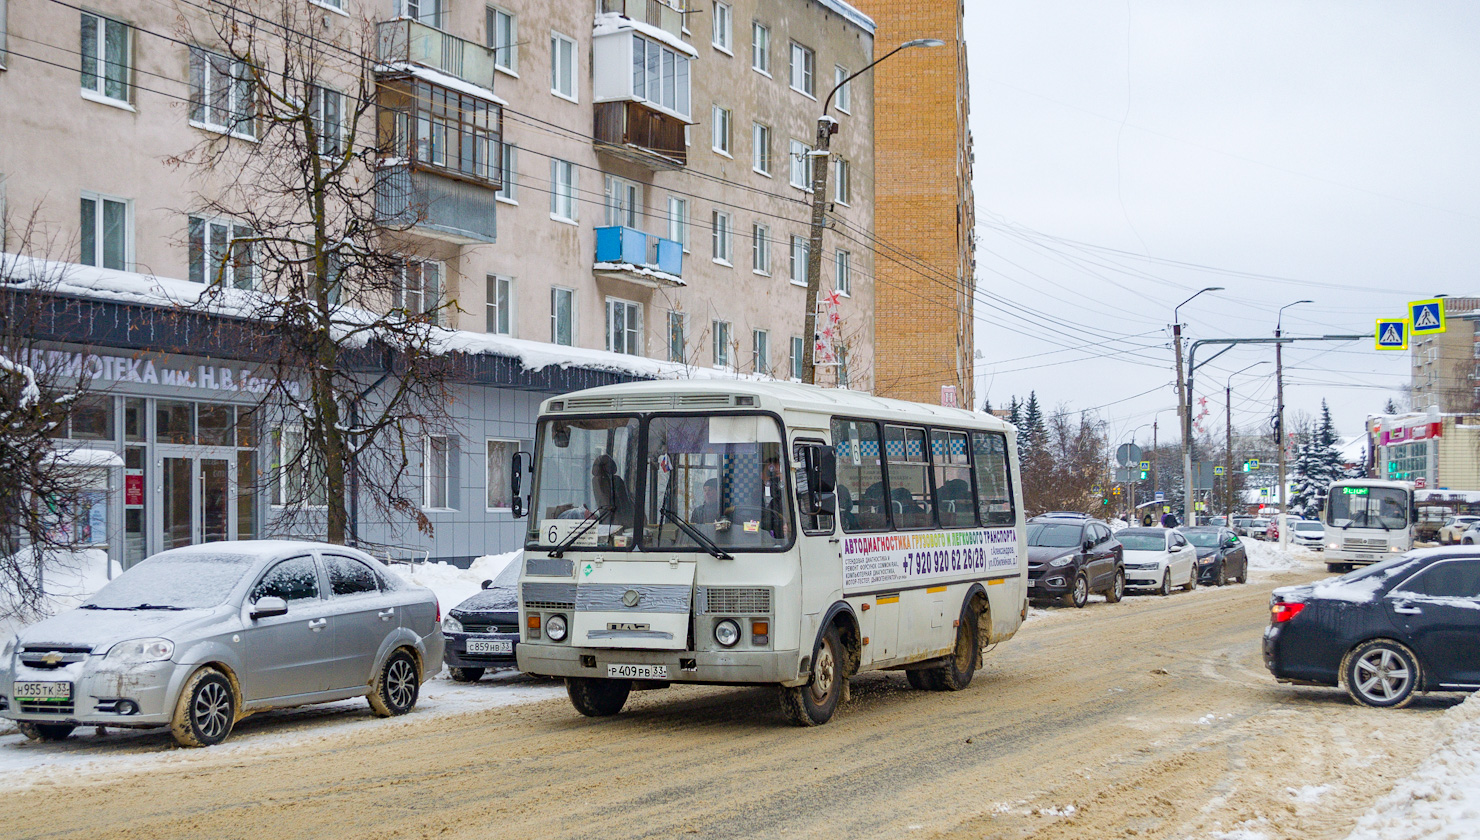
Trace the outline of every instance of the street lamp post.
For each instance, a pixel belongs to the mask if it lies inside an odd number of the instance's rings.
[[[1225,516],[1231,528],[1234,507],[1232,499],[1232,487],[1233,465],[1231,411],[1231,381],[1233,377],[1260,365],[1268,363],[1267,359],[1252,364],[1229,375],[1225,385],[1226,437],[1224,498]]]
[[[1275,341],[1277,374],[1276,412],[1277,476],[1279,493],[1280,535],[1280,546],[1283,551],[1287,543],[1287,531],[1285,516],[1287,509],[1286,472],[1286,448],[1283,418],[1282,342]],[[1296,305],[1313,303],[1313,301],[1304,299],[1280,307],[1277,314],[1276,339],[1281,337],[1282,314],[1284,310]]]
[[[1178,312],[1181,307],[1203,293],[1213,291],[1221,291],[1225,287],[1205,287],[1183,301],[1174,308],[1174,322],[1173,327],[1179,412],[1182,428],[1182,444],[1184,491],[1184,523],[1190,525],[1196,525],[1192,470],[1192,445],[1191,394],[1187,392],[1183,376],[1182,327]]]
[[[816,315],[820,285],[822,250],[822,236],[825,223],[826,193],[831,136],[838,131],[839,122],[827,113],[833,98],[839,89],[886,59],[907,48],[944,46],[945,42],[937,39],[914,39],[903,43],[858,71],[849,75],[835,85],[826,97],[817,125],[816,147],[808,153],[812,175],[812,210],[811,214],[803,336],[802,382],[816,384],[814,349],[817,341]]]

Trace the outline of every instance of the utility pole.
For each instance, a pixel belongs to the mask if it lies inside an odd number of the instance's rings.
[[[1193,450],[1191,408],[1192,396],[1190,374],[1184,381],[1183,372],[1181,325],[1178,310],[1184,305],[1205,292],[1220,291],[1225,287],[1205,287],[1174,307],[1174,323],[1173,327],[1175,350],[1180,424],[1182,429],[1182,451],[1184,486],[1183,490],[1184,510],[1183,523],[1190,526],[1196,524],[1192,460]]]
[[[830,139],[839,129],[839,122],[827,113],[833,98],[839,89],[878,64],[901,50],[914,47],[944,47],[944,42],[937,39],[915,39],[905,42],[836,84],[826,98],[817,125],[816,146],[807,153],[812,175],[812,208],[811,212],[803,336],[802,382],[815,385],[816,370],[814,349],[817,342],[817,328],[816,324],[821,272],[823,230],[825,225],[826,192],[830,159]]]
[[[1149,464],[1150,468],[1151,496],[1151,500],[1155,501],[1156,493],[1159,488],[1157,469],[1158,424],[1159,420],[1153,419],[1153,445]],[[1159,510],[1158,515],[1155,519],[1159,519]]]
[[[1276,364],[1277,371],[1276,412],[1277,474],[1279,494],[1279,536],[1281,550],[1288,544],[1287,534],[1288,530],[1285,517],[1287,513],[1286,467],[1286,444],[1283,420],[1284,404],[1283,399],[1282,344],[1279,340],[1282,336],[1282,314],[1285,309],[1295,305],[1314,302],[1309,300],[1302,300],[1280,307],[1277,315],[1277,324],[1275,332]]]
[[[1225,393],[1226,409],[1226,450],[1224,484],[1225,494],[1225,514],[1231,527],[1234,505],[1232,499],[1232,486],[1233,464],[1231,410],[1231,381],[1233,377],[1257,366],[1267,363],[1267,361],[1259,361],[1231,374],[1226,381]],[[1280,344],[1276,343],[1277,353]]]

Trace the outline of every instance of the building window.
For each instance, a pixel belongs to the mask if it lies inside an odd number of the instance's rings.
[[[767,373],[769,369],[768,353],[769,349],[769,334],[767,330],[752,329],[753,369],[754,373]]]
[[[806,286],[807,282],[806,275],[809,257],[810,241],[805,237],[793,235],[790,238],[790,258],[789,262],[790,276],[790,282],[795,285]]]
[[[273,459],[270,503],[275,506],[324,506],[327,502],[327,486],[321,458],[307,440],[302,427],[290,425],[272,429],[270,435]],[[173,407],[183,406],[189,408],[191,403],[174,403]],[[162,409],[159,413],[162,420],[165,415]]]
[[[388,139],[395,154],[423,167],[435,168],[458,177],[474,179],[496,186],[500,175],[499,143],[503,113],[499,105],[467,93],[415,79],[381,82],[378,91],[382,130],[393,132]]]
[[[131,263],[131,233],[130,206],[128,200],[87,193],[81,196],[80,217],[81,264],[119,270],[129,270]]]
[[[441,262],[414,260],[405,260],[400,268],[400,280],[393,294],[392,307],[406,317],[429,316],[430,323],[436,323],[441,293],[443,268]]]
[[[815,98],[815,54],[811,49],[792,41],[790,45],[790,87],[794,90],[807,96]]]
[[[846,159],[839,157],[834,160],[834,202],[847,206],[851,204],[851,166]]]
[[[512,287],[513,282],[510,278],[496,275],[487,275],[486,331],[491,334],[502,335],[511,335],[513,319],[512,308],[513,304]]]
[[[488,45],[495,50],[494,65],[498,69],[517,75],[518,56],[517,25],[515,14],[491,6],[486,9],[486,26]]]
[[[568,37],[553,32],[551,38],[551,92],[556,95],[574,101],[578,101],[576,86],[577,71],[576,42]]]
[[[197,126],[250,139],[255,138],[255,94],[251,73],[243,62],[235,61],[225,56],[192,47],[189,58],[190,84],[190,122]]]
[[[637,229],[639,209],[641,202],[640,186],[632,181],[606,174],[604,195],[605,209],[605,225],[610,226],[623,226]]]
[[[527,452],[530,447],[516,440],[486,439],[486,507],[493,510],[510,508],[513,497],[510,472],[513,455],[522,450]]]
[[[686,253],[689,249],[687,199],[678,198],[669,196],[668,201],[668,238],[680,244]]]
[[[850,380],[849,376],[848,355],[848,349],[846,345],[839,345],[836,350],[838,362],[837,363],[837,383],[840,388],[848,388]]]
[[[726,321],[714,320],[712,324],[713,354],[713,365],[718,368],[727,368],[730,364],[730,323]]]
[[[188,239],[189,279],[194,282],[213,284],[219,283],[224,286],[245,289],[253,288],[255,277],[253,231],[250,227],[226,220],[208,219],[190,216],[188,220]]]
[[[129,83],[131,47],[130,28],[124,23],[100,16],[84,12],[81,15],[81,87],[85,94],[92,94],[112,101],[127,102],[130,97]]]
[[[607,349],[612,352],[633,355],[643,355],[642,326],[642,306],[637,303],[614,298],[607,298]]]
[[[803,359],[805,348],[802,337],[798,336],[793,336],[790,341],[791,347],[791,378],[801,381],[803,374]]]
[[[726,156],[731,156],[731,110],[715,105],[712,110],[712,150]]]
[[[430,435],[425,438],[424,463],[424,507],[430,509],[446,509],[450,507],[450,443],[447,436]]]
[[[807,145],[801,141],[792,138],[790,142],[789,169],[790,167],[789,181],[792,186],[800,189],[811,190],[813,171],[813,158]]]
[[[667,315],[668,357],[669,362],[684,362],[686,358],[686,314],[678,311],[669,311]]]
[[[634,98],[678,114],[687,119],[690,113],[689,56],[634,34],[633,39],[633,90]]]
[[[713,261],[728,266],[732,265],[732,236],[731,217],[729,213],[716,210],[712,212],[712,229]]]
[[[551,292],[551,342],[558,345],[573,346],[574,298],[574,290],[566,288],[552,287]]]
[[[576,201],[577,173],[575,165],[569,162],[551,158],[551,217],[561,221],[575,222],[577,217]]]
[[[770,232],[768,227],[759,223],[753,223],[752,240],[753,273],[769,276],[771,269],[770,242]]]
[[[732,10],[729,4],[721,2],[715,2],[713,12],[713,22],[712,45],[727,53],[732,53]]]
[[[404,0],[404,15],[426,25],[439,29],[443,27],[443,5],[442,0]]]
[[[336,156],[340,153],[343,134],[343,97],[341,93],[330,88],[313,85],[310,89],[310,115],[320,155]]]
[[[771,56],[770,31],[768,27],[757,21],[752,24],[752,68],[757,71],[769,77],[771,73]]]
[[[850,74],[848,70],[840,66],[835,66],[835,79],[834,83],[837,87],[835,96],[835,100],[838,110],[844,113],[851,113],[851,81],[846,81]]]
[[[851,253],[840,249],[835,251],[835,288],[842,296],[851,296]]]
[[[753,170],[770,178],[772,171],[771,130],[768,126],[758,123],[753,123],[753,142],[752,146]]]
[[[518,149],[513,144],[503,143],[501,147],[501,179],[500,188],[496,194],[497,199],[513,204],[517,204],[517,183]]]

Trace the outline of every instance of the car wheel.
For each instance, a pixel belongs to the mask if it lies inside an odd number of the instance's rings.
[[[483,676],[485,669],[481,667],[454,667],[449,669],[450,676],[453,681],[467,683],[476,682]]]
[[[368,699],[374,713],[382,717],[397,716],[409,712],[414,706],[419,696],[420,676],[414,657],[404,648],[400,648],[390,655],[375,679]]]
[[[1089,584],[1086,576],[1082,572],[1076,575],[1072,590],[1064,595],[1064,605],[1082,609],[1087,605],[1089,594]]]
[[[1120,602],[1124,596],[1125,592],[1125,578],[1124,571],[1118,569],[1115,574],[1111,588],[1104,593],[1107,602],[1112,604]]]
[[[1158,595],[1163,596],[1168,596],[1171,592],[1170,571],[1168,568],[1164,573],[1162,582],[1157,592]]]
[[[794,687],[780,687],[780,703],[783,712],[792,723],[801,726],[812,726],[824,724],[831,718],[841,698],[845,681],[843,649],[837,628],[831,625],[824,634],[816,652],[810,677],[806,685]]]
[[[1188,582],[1184,585],[1183,590],[1189,592],[1195,590],[1198,584],[1198,569],[1195,561],[1190,564],[1190,569]]]
[[[201,668],[188,679],[177,702],[171,724],[171,733],[177,744],[183,747],[203,747],[222,743],[229,735],[235,723],[236,700],[231,682],[222,672],[213,668]]]
[[[1230,582],[1225,563],[1219,562],[1217,566],[1217,570],[1215,578],[1215,585],[1220,587],[1225,586]]]
[[[936,672],[932,669],[912,669],[905,672],[908,683],[911,687],[917,690],[939,690],[935,680]]]
[[[566,682],[567,692],[574,708],[583,715],[590,717],[605,717],[615,715],[621,711],[630,694],[632,684],[630,680],[592,678],[567,678]]]
[[[1358,646],[1348,653],[1343,663],[1342,672],[1348,693],[1356,702],[1370,707],[1399,708],[1410,703],[1421,680],[1421,671],[1416,658],[1407,647],[1389,640],[1372,640]]]
[[[957,629],[954,651],[934,673],[934,683],[938,691],[959,691],[968,687],[974,675],[980,650],[978,642],[979,622],[976,612],[969,603],[962,611]],[[1087,601],[1088,591],[1086,583],[1085,596]]]
[[[60,741],[66,739],[76,727],[71,724],[41,723],[29,721],[17,721],[16,724],[20,732],[28,739],[38,741]]]

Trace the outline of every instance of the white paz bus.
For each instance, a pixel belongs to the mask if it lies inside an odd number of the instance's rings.
[[[1335,482],[1330,486],[1325,508],[1321,517],[1324,526],[1326,543],[1324,554],[1329,572],[1344,572],[1356,565],[1370,564],[1409,550],[1414,546],[1416,519],[1415,493],[1413,483],[1372,479],[1350,479]]]
[[[967,687],[986,647],[1012,637],[1026,616],[1026,552],[1013,427],[990,415],[788,383],[679,381],[623,384],[573,393],[542,404],[534,453],[517,455],[512,472],[516,514],[530,516],[519,593],[523,635],[516,654],[522,672],[564,678],[574,707],[589,716],[619,713],[630,691],[684,683],[777,685],[786,716],[800,725],[825,724],[845,695],[849,676],[868,670],[903,669],[916,689],[957,690]],[[533,475],[528,498],[519,495],[526,475]]]

